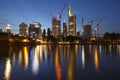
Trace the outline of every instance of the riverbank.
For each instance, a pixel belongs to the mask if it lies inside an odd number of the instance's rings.
[[[40,43],[42,42],[30,41],[23,42],[21,41],[12,41],[4,40],[0,40],[0,46],[30,46],[43,45],[120,45],[120,43],[104,43],[106,42],[102,43],[85,43],[87,42],[76,43],[74,42],[75,43],[71,42],[55,42],[57,43],[53,42],[44,42]]]

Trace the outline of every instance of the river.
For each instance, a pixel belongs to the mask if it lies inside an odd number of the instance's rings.
[[[36,46],[18,46],[0,47],[0,80],[116,80],[120,79],[120,45],[38,45]]]

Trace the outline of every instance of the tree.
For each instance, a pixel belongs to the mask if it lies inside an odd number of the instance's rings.
[[[51,36],[51,31],[49,27],[47,30],[47,36],[51,37],[49,36]]]

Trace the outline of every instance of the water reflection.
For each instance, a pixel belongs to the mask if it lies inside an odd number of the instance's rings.
[[[85,55],[84,46],[82,44],[82,66],[83,70],[85,66]]]
[[[0,66],[2,65],[3,67],[4,68],[0,67],[0,69],[1,73],[3,68],[3,74],[4,76],[2,79],[4,78],[5,80],[14,79],[13,77],[15,77],[21,75],[25,77],[25,80],[28,79],[28,76],[30,77],[29,79],[37,79],[48,80],[52,78],[52,80],[56,79],[57,80],[81,80],[78,78],[82,77],[91,76],[98,74],[104,74],[101,70],[101,69],[107,73],[107,70],[112,73],[111,68],[117,71],[120,69],[116,70],[117,66],[120,67],[119,61],[120,59],[120,45],[38,45],[34,47],[32,47],[20,46],[7,48],[5,49],[0,48],[0,52],[2,53],[6,53],[6,55],[4,54],[0,54],[1,59],[0,62]],[[18,70],[21,73],[17,73]],[[112,65],[111,64],[111,63],[115,65],[114,66]],[[105,69],[108,68],[109,65],[109,69]],[[90,74],[89,76],[86,74]],[[6,57],[4,58],[1,57]],[[24,75],[21,74],[26,74]],[[23,79],[22,77],[21,80]],[[5,62],[4,60],[5,58]]]
[[[68,71],[68,80],[74,80],[74,74],[76,61],[76,57],[74,51],[75,53],[75,45],[70,45],[70,49],[69,58]]]
[[[19,50],[18,61],[19,59],[19,65],[21,65],[22,61],[22,50]]]
[[[98,46],[95,46],[94,49],[94,60],[95,68],[98,73],[99,70],[99,57],[98,50]]]
[[[58,46],[56,46],[55,51],[55,66],[56,76],[57,80],[61,80],[62,76],[62,72],[60,63],[60,59],[59,50]]]
[[[28,67],[28,52],[27,47],[23,47],[24,55],[24,65],[25,71]]]
[[[48,56],[46,48],[47,49],[48,48],[45,44],[44,46],[43,44],[41,53],[44,54],[45,60],[46,64],[47,62],[47,54]]]
[[[109,52],[111,56],[112,50],[112,45],[109,45]]]
[[[88,61],[91,60],[91,45],[82,45],[82,53],[84,58],[82,58]],[[85,62],[85,61],[84,60],[84,62]]]
[[[15,60],[16,56],[15,58],[16,54],[14,52],[13,54],[13,65],[15,65],[15,64],[16,58]]]
[[[99,47],[99,51],[101,55],[102,50],[102,46],[100,44]]]
[[[67,62],[68,57],[67,59],[68,53],[68,46],[66,45],[64,46],[63,47],[63,57],[64,61],[63,59],[64,63],[65,65]]]
[[[117,52],[120,57],[120,45],[117,45]]]
[[[9,58],[7,58],[6,61],[5,69],[4,76],[4,80],[10,80],[11,70],[12,66],[11,68],[11,62]]]
[[[40,49],[41,51],[40,46],[36,46],[35,50],[34,51],[33,59],[32,66],[32,70],[33,74],[37,74],[39,69],[39,62],[40,64],[39,59]]]
[[[107,45],[105,46],[105,50],[107,54],[108,55],[110,56],[115,55],[119,55],[119,45]]]

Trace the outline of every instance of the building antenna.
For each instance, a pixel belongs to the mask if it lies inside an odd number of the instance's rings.
[[[70,5],[70,0],[68,0],[68,8]]]
[[[84,18],[82,18],[82,22],[81,23],[83,27],[84,25]]]

